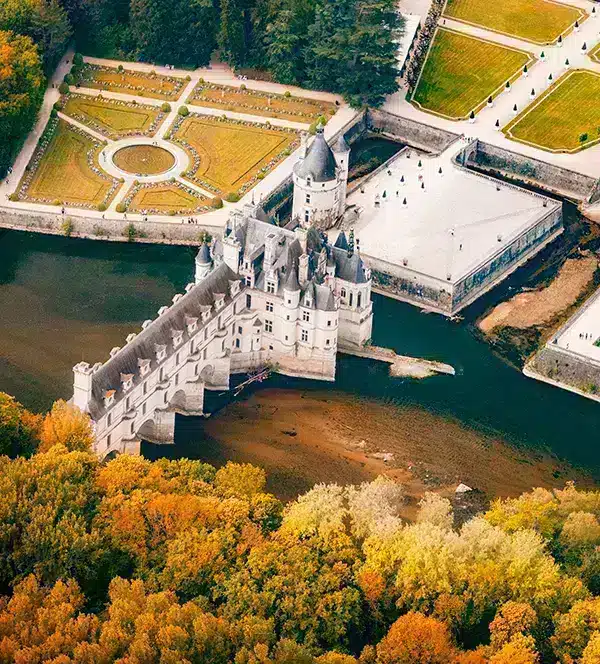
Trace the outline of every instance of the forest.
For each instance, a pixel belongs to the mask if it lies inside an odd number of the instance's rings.
[[[0,130],[3,140],[0,145],[0,177],[4,176],[35,121],[43,96],[47,77],[54,69],[70,43],[82,54],[190,68],[209,65],[213,56],[253,76],[265,77],[283,83],[339,93],[353,106],[379,106],[387,95],[397,90],[396,42],[402,32],[402,22],[393,0],[0,0]]]
[[[91,451],[92,435],[87,415],[59,400],[47,415],[33,415],[8,395],[1,394],[0,405],[0,662],[106,663],[319,664],[595,664],[600,661],[600,491],[579,491],[570,483],[560,490],[535,489],[517,498],[495,500],[487,511],[460,523],[448,500],[430,492],[422,499],[415,522],[404,522],[397,514],[403,499],[402,487],[385,477],[357,486],[319,485],[286,505],[267,492],[265,471],[251,465],[229,463],[218,469],[189,459],[151,461],[135,456],[120,456],[102,464]]]

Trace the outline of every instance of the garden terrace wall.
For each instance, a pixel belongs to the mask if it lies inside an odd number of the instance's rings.
[[[397,141],[428,152],[441,153],[459,138],[459,134],[436,128],[420,122],[397,116],[385,111],[370,108],[367,114],[367,123],[370,130],[382,133]]]
[[[136,237],[134,241],[145,243],[194,245],[199,243],[201,233],[205,231],[212,235],[219,234],[222,228],[200,224],[179,223],[178,221],[164,222],[129,220],[115,220],[57,214],[41,212],[22,212],[0,207],[0,228],[57,235],[64,235],[63,224],[68,219],[72,224],[71,237],[109,241],[128,241],[125,230],[131,222],[142,237]]]
[[[523,183],[540,188],[560,196],[579,202],[593,202],[600,197],[600,189],[597,179],[571,170],[560,167],[501,148],[497,147],[476,139],[459,153],[456,158],[457,163],[466,167],[472,167],[488,172],[493,175],[499,175]]]

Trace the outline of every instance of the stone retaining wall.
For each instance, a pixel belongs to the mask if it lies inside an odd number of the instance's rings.
[[[65,235],[63,225],[66,220],[70,220],[72,227],[71,237],[110,241],[129,241],[125,230],[132,222],[138,234],[135,240],[137,242],[175,244],[198,244],[201,234],[205,231],[211,234],[215,234],[215,227],[204,227],[200,224],[196,225],[164,222],[115,220],[92,218],[38,212],[24,213],[16,212],[12,209],[0,208],[0,228],[43,233],[57,235]]]
[[[370,130],[382,133],[399,142],[433,153],[441,153],[459,138],[459,134],[436,128],[426,124],[395,115],[383,110],[369,109],[367,115],[367,123]]]
[[[554,194],[580,202],[592,202],[594,198],[600,198],[600,188],[597,180],[591,177],[501,148],[476,139],[457,156],[457,162],[466,167],[473,167],[506,177],[522,183],[541,188]]]
[[[555,349],[546,344],[524,368],[525,375],[577,393],[592,399],[600,400],[600,366],[592,363],[585,358],[561,349]]]

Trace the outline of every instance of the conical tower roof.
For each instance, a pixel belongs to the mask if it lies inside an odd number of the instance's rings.
[[[296,292],[300,290],[300,286],[299,284],[297,270],[295,266],[289,271],[288,277],[285,284],[284,289],[290,292]]]
[[[196,263],[204,265],[211,264],[212,260],[209,247],[204,241],[200,247],[200,248],[196,257]]]
[[[333,153],[324,136],[323,129],[318,128],[315,139],[308,150],[305,158],[296,165],[295,170],[296,175],[304,179],[310,178],[316,182],[323,182],[335,180],[337,164]]]
[[[347,143],[345,139],[343,134],[340,135],[335,144],[332,150],[337,153],[341,153],[350,151],[350,148]]]

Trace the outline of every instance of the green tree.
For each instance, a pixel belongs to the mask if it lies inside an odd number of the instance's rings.
[[[12,397],[0,391],[0,454],[12,457],[30,454],[36,447],[42,418],[31,413]]]
[[[247,27],[247,12],[244,0],[221,0],[220,11],[219,29],[217,38],[217,42],[223,59],[233,66],[241,65],[246,61],[247,49],[246,37]]]

